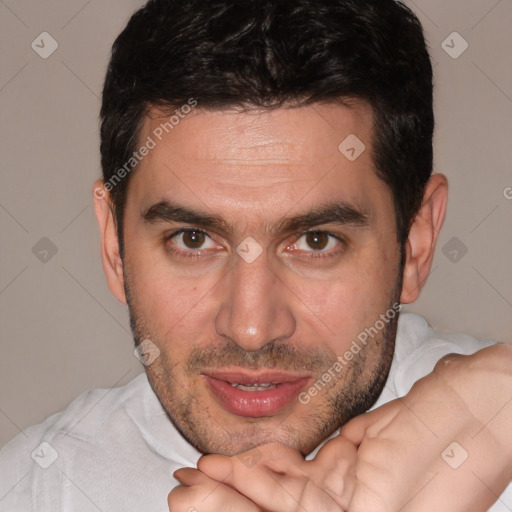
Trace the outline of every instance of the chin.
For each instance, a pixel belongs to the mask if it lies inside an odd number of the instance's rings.
[[[204,454],[218,454],[233,456],[248,451],[264,444],[277,443],[295,448],[305,456],[313,451],[319,444],[333,433],[338,425],[328,431],[313,418],[309,418],[298,424],[292,425],[286,422],[286,418],[253,418],[249,419],[233,416],[233,420],[228,422],[219,418],[210,416],[208,421],[197,418],[191,421],[191,417],[185,420],[182,428],[178,427],[183,436],[199,451]]]

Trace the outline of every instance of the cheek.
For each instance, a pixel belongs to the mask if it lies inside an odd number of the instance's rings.
[[[319,320],[318,324],[327,337],[327,342],[332,350],[338,354],[344,351],[351,341],[366,328],[373,326],[381,314],[385,314],[390,307],[397,280],[397,263],[391,258],[387,260],[381,255],[363,259],[358,259],[350,268],[344,269],[342,276],[332,280],[328,283],[311,284],[301,290],[302,297],[309,308],[317,314]]]
[[[196,316],[201,305],[201,296],[205,294],[195,286],[189,283],[183,283],[175,278],[171,280],[166,276],[157,274],[152,276],[145,276],[141,274],[137,288],[139,300],[139,307],[144,313],[145,317],[153,328],[161,335],[180,328],[184,323],[189,330],[193,325],[191,320]]]
[[[186,265],[180,266],[172,263],[171,256],[165,251],[165,242],[160,240],[148,240],[144,234],[134,231],[131,240],[127,240],[126,251],[126,261],[131,289],[138,302],[139,308],[147,311],[149,308],[152,313],[151,317],[163,314],[168,318],[167,324],[173,319],[177,320],[194,308],[203,300],[208,300],[209,291],[213,291],[222,279],[222,273],[214,270],[208,273],[199,274],[193,265]],[[137,244],[129,242],[132,240],[138,240]]]
[[[175,354],[184,350],[188,351],[203,338],[206,326],[211,325],[207,320],[214,314],[212,298],[219,283],[219,276],[205,276],[199,279],[180,277],[167,271],[166,266],[160,261],[151,261],[151,255],[144,259],[141,253],[131,259],[128,274],[130,278],[130,290],[136,312],[160,347]]]

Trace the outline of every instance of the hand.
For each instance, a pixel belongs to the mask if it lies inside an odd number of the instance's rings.
[[[326,443],[318,453],[314,460],[306,461],[298,451],[290,447],[277,444],[264,445],[243,454],[232,457],[213,455],[202,457],[198,462],[198,469],[207,476],[230,486],[257,505],[259,510],[271,512],[296,512],[301,511],[346,512],[355,486],[354,469],[357,455],[355,446],[344,437],[336,437]],[[225,511],[229,509],[220,507],[215,512]],[[253,464],[247,464],[246,460],[258,461]]]
[[[201,508],[201,512],[218,512],[232,509],[242,512],[265,511],[276,512],[321,510],[328,512],[424,512],[434,510],[454,512],[484,512],[495,502],[512,478],[512,373],[512,348],[496,345],[470,356],[449,355],[442,359],[431,374],[417,382],[405,397],[391,402],[376,410],[353,419],[342,429],[342,435],[326,443],[313,461],[305,461],[297,450],[279,445],[266,445],[253,449],[253,456],[261,459],[252,467],[243,463],[245,456],[229,457],[214,455],[201,458],[198,464],[199,471],[179,480],[190,487],[184,503],[190,503],[199,496],[208,496],[209,508]],[[181,495],[188,490],[181,487],[170,494]],[[215,482],[222,482],[213,493]]]
[[[497,500],[512,478],[512,355],[511,347],[497,346],[482,350],[471,356],[449,355],[439,361],[433,373],[417,382],[405,397],[391,402],[376,410],[353,419],[342,429],[342,434],[358,446],[357,485],[349,508],[350,512],[392,512],[425,512],[435,510],[454,512],[484,512]]]
[[[183,468],[174,473],[175,478],[183,485],[174,488],[168,496],[168,504],[170,512],[265,512],[251,501],[221,481],[214,480],[210,478],[197,469],[189,468]]]

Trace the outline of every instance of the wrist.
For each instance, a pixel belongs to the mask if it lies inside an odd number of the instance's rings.
[[[473,355],[465,356],[450,354],[442,358],[436,365],[433,372],[458,398],[466,411],[475,420],[478,430],[473,435],[479,435],[485,430],[502,448],[512,460],[512,406],[512,345],[500,344],[480,350]]]

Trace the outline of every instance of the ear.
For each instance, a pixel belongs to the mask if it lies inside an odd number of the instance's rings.
[[[446,177],[441,174],[434,174],[427,183],[425,190],[422,204],[412,224],[406,244],[406,260],[404,270],[402,292],[400,301],[405,304],[414,302],[418,297],[430,271],[439,234],[445,218],[448,192],[448,183]]]
[[[95,182],[93,187],[94,207],[97,220],[99,226],[101,241],[101,254],[103,267],[109,288],[113,295],[121,302],[126,304],[123,267],[119,249],[119,244],[116,226],[110,194],[105,187],[103,180],[100,179]]]

